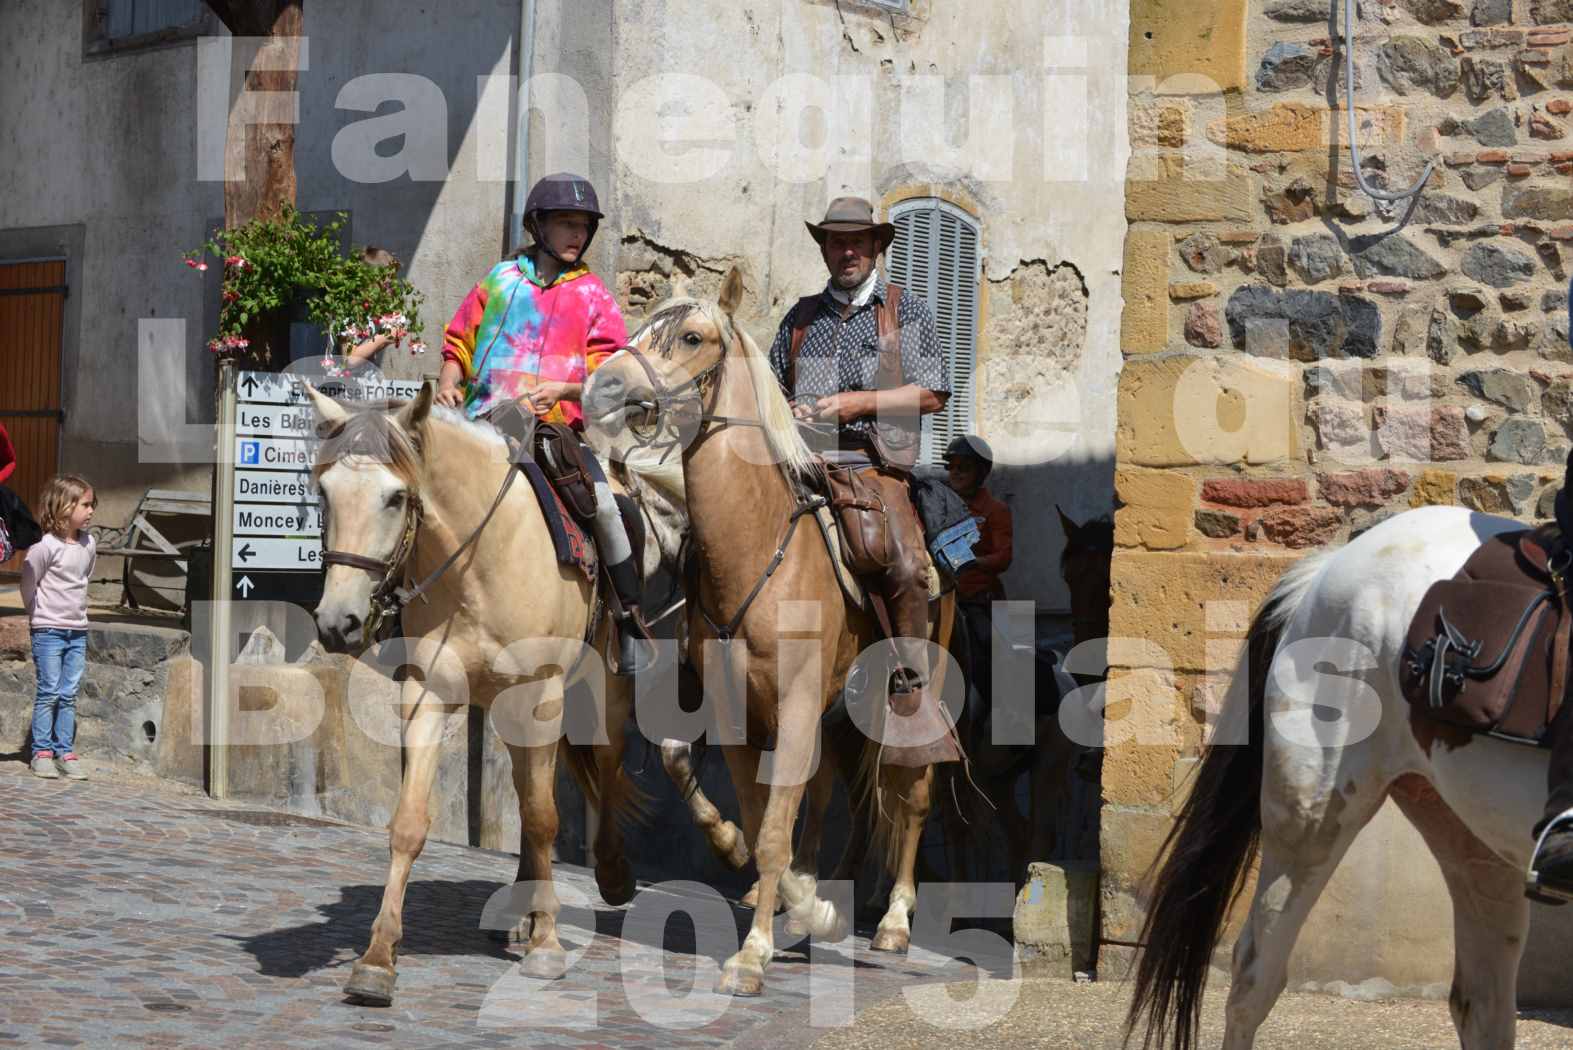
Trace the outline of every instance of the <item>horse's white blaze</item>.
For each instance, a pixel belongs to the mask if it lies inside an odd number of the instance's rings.
[[[381,562],[391,558],[402,536],[405,514],[403,507],[389,507],[389,502],[405,490],[405,485],[388,468],[367,457],[350,457],[333,464],[319,477],[319,486],[332,510],[325,518],[324,549],[356,554]],[[369,608],[370,598],[380,579],[363,569],[342,565],[327,566],[323,597],[315,612],[319,625],[340,626],[352,615],[364,619]]]

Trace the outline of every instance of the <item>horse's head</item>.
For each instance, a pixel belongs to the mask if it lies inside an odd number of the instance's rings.
[[[314,470],[324,512],[325,588],[315,616],[322,645],[332,652],[354,651],[372,642],[379,615],[372,607],[398,583],[419,523],[422,468],[419,431],[432,405],[432,387],[427,383],[415,400],[395,409],[352,412],[307,385],[324,440]]]
[[[713,303],[687,297],[674,298],[662,304],[634,335],[628,347],[611,357],[595,371],[584,393],[583,402],[593,444],[611,458],[623,461],[632,449],[660,443],[669,447],[692,440],[699,415],[709,410],[716,377],[728,356],[742,349],[742,335],[732,318],[743,296],[743,278],[735,267],[724,279],[719,300]]]
[[[1076,642],[1105,637],[1108,633],[1111,596],[1111,572],[1114,547],[1114,524],[1109,518],[1091,519],[1084,523],[1078,523],[1055,506],[1068,541],[1061,557],[1061,573],[1070,591]]]

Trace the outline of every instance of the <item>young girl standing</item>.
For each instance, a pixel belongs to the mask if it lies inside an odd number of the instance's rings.
[[[32,772],[39,777],[54,778],[61,774],[72,780],[87,780],[74,751],[76,696],[85,665],[87,622],[86,609],[87,589],[96,558],[95,540],[86,530],[97,504],[91,484],[76,475],[58,475],[48,482],[41,497],[43,538],[26,552],[21,584],[24,606],[28,615],[37,681],[32,727]]]

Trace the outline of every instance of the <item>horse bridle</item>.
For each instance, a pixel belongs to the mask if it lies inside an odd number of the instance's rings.
[[[396,621],[405,606],[417,598],[425,600],[425,595],[479,537],[502,503],[520,471],[510,464],[506,476],[485,516],[470,534],[437,569],[413,587],[399,586],[424,517],[424,505],[418,493],[406,489],[406,506],[400,539],[387,559],[381,560],[349,552],[325,549],[320,557],[324,566],[337,564],[366,571],[379,579],[370,599],[363,637],[369,642],[375,641],[386,624]]]
[[[325,549],[320,557],[324,566],[341,565],[366,571],[379,580],[371,595],[363,636],[369,641],[376,641],[383,626],[397,616],[412,595],[401,597],[399,585],[405,565],[411,555],[424,514],[424,504],[417,493],[408,492],[400,538],[388,559],[377,559],[345,551]]]
[[[794,494],[798,505],[790,512],[781,537],[765,568],[730,620],[723,625],[711,616],[695,590],[694,606],[718,640],[726,644],[735,638],[749,609],[785,559],[786,553],[801,520],[829,503],[824,497],[816,494],[806,495],[799,491]],[[701,400],[707,392],[705,388],[718,373],[728,358],[725,342],[716,361],[677,386],[669,388],[663,383],[644,353],[633,344],[623,347],[643,369],[651,387],[654,403],[637,399],[625,399],[624,408],[638,407],[655,413],[654,429],[658,436],[664,406],[691,398]],[[704,411],[701,401],[696,439],[712,426],[746,426],[762,429],[766,426],[762,420],[720,415]],[[684,444],[680,430],[669,442],[645,441],[630,430],[635,440],[645,447],[665,448],[660,461],[665,461],[672,449]]]

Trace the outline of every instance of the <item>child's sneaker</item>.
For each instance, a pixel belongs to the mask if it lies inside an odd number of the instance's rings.
[[[35,776],[47,779],[53,779],[58,777],[52,753],[35,753],[31,763],[31,769]]]
[[[81,764],[74,753],[68,753],[55,760],[55,765],[59,772],[68,779],[83,781],[88,779],[87,774],[81,769]]]

